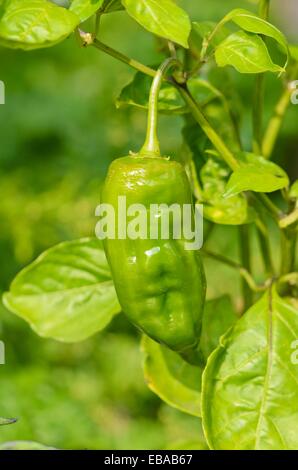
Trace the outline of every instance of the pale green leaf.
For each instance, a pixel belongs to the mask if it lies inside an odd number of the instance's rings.
[[[240,162],[240,168],[233,172],[227,184],[224,196],[226,198],[236,195],[244,191],[267,192],[266,193],[275,191],[287,187],[289,183],[288,177],[285,171],[276,164],[253,154],[247,153],[242,155],[242,158]]]
[[[188,49],[188,39],[191,29],[191,22],[186,12],[178,6],[173,0],[122,0],[122,2],[130,16],[131,16],[147,30],[157,35],[170,40]]]
[[[25,2],[22,0],[8,0],[5,5],[4,12],[0,19],[0,44],[12,48],[19,48],[27,50],[48,47],[60,42],[71,34],[79,22],[78,17],[72,12],[45,0],[30,0]]]
[[[145,380],[149,388],[168,404],[186,413],[199,417],[201,414],[201,382],[202,368],[191,365],[183,360],[180,355],[174,352],[152,340],[148,336],[143,336],[142,342],[143,362]]]
[[[273,25],[264,19],[260,17],[255,14],[244,9],[234,9],[222,20],[222,24],[228,21],[232,21],[243,29],[249,32],[254,33],[261,34],[272,38],[278,42],[282,47],[285,53],[288,55],[288,44],[286,38],[282,32],[277,28]]]
[[[273,63],[270,56],[267,48],[264,42],[260,36],[244,32],[243,30],[232,34],[227,38],[216,48],[215,54],[216,62],[221,68],[228,65],[232,66],[241,73],[262,73],[267,71],[274,72],[284,72],[283,68]]]
[[[85,21],[86,20],[96,12],[103,5],[104,1],[105,0],[72,0],[70,8],[70,10],[74,13],[79,17],[81,22]]]
[[[33,330],[41,336],[53,338],[65,342],[73,342],[80,341],[103,329],[120,310],[118,301],[107,261],[100,241],[96,239],[82,239],[76,241],[62,243],[46,251],[34,262],[19,273],[12,283],[9,292],[5,293],[3,299],[6,307],[29,323]]]
[[[184,412],[198,417],[201,416],[201,382],[202,368],[200,367],[191,365],[183,360],[180,355],[174,352],[152,340],[148,336],[143,336],[142,345],[144,372],[146,382],[150,389],[168,404]],[[217,347],[219,339],[237,319],[230,300],[228,296],[224,296],[206,302],[204,312],[201,336],[200,347],[204,358],[207,359],[210,353]]]
[[[274,288],[266,292],[262,298],[252,307],[220,341],[220,346],[211,354],[203,375],[202,404],[203,424],[206,438],[211,449],[222,450],[292,450],[298,449],[298,365],[293,359],[293,343],[298,339],[298,310],[284,299],[280,298]]]

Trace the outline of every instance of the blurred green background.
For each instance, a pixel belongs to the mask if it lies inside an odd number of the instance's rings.
[[[100,186],[110,161],[139,147],[144,137],[146,115],[141,111],[115,108],[114,101],[123,86],[130,80],[134,72],[122,64],[96,50],[80,48],[73,37],[56,47],[29,53],[0,49],[0,78],[6,84],[6,104],[0,107],[0,264],[0,291],[6,290],[15,274],[45,249],[61,241],[92,235],[95,224],[94,209],[99,200]],[[200,422],[164,405],[146,387],[142,373],[138,333],[119,315],[106,331],[80,344],[66,345],[38,338],[22,320],[16,318],[0,306],[0,339],[5,341],[7,365],[0,367],[0,416],[19,417],[17,424],[0,428],[0,442],[17,439],[34,440],[59,448],[118,449],[163,448],[178,440],[194,440],[200,433]],[[124,13],[114,13],[104,18],[101,35],[104,41],[127,54],[150,64],[159,62],[162,56],[157,52],[156,41]],[[291,105],[274,158],[288,170],[292,180],[298,177],[298,106]],[[195,20],[218,20],[233,7],[255,8],[255,2],[242,0],[179,1]],[[291,42],[298,44],[297,28],[298,12],[296,1],[272,0],[273,13],[272,19],[288,36]],[[239,281],[236,275],[212,262],[207,262],[208,297],[239,290]],[[178,117],[162,117],[160,134],[163,152],[170,155],[180,144],[179,130],[182,124]],[[233,74],[235,85],[240,90],[245,117],[242,124],[244,140],[248,142],[251,134],[250,121],[252,78]],[[211,241],[217,250],[236,257],[237,230],[232,228],[216,228]],[[280,86],[275,76],[267,78],[266,113],[267,117],[279,94]]]

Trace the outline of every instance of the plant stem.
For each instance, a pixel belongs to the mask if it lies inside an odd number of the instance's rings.
[[[269,16],[270,0],[260,0],[259,5],[259,16],[264,19],[267,20]]]
[[[238,168],[239,164],[233,154],[228,148],[220,137],[210,124],[204,115],[199,106],[192,96],[188,89],[186,85],[182,85],[176,84],[182,96],[189,107],[195,120],[196,120],[213,145],[220,154],[225,161],[232,170],[236,170]]]
[[[265,271],[267,277],[272,277],[275,273],[274,267],[271,255],[269,243],[269,234],[267,228],[259,218],[256,223],[257,233],[260,245],[260,247],[264,263]]]
[[[297,233],[289,228],[286,228],[281,231],[281,275],[287,274],[294,271],[295,261],[296,249]]]
[[[261,155],[262,149],[262,135],[263,113],[264,86],[264,74],[258,74],[255,80],[253,102],[253,150],[257,155]]]
[[[298,207],[296,207],[294,211],[289,214],[281,219],[280,218],[279,224],[280,228],[285,228],[295,224],[298,223]]]
[[[292,91],[288,85],[287,87],[283,92],[275,108],[273,116],[270,120],[263,139],[262,148],[262,154],[265,158],[269,159],[271,156],[273,150],[280,130],[282,125],[283,119],[289,105]]]
[[[239,228],[240,253],[240,257],[242,266],[247,272],[251,272],[251,260],[250,262],[251,256],[250,247],[249,230],[249,226],[245,225],[240,225]],[[243,277],[242,284],[242,289],[244,304],[244,308],[245,312],[253,302],[253,297],[252,292],[249,287],[246,280]]]
[[[259,193],[254,196],[262,203],[263,207],[264,206],[275,221],[280,221],[278,220],[282,217],[282,213],[276,205],[275,207],[275,205],[267,195],[263,193]]]
[[[134,59],[130,58],[118,51],[103,43],[97,39],[91,37],[90,33],[86,33],[80,30],[80,36],[83,41],[83,46],[92,46],[111,56],[124,63],[143,73],[152,77],[155,77],[157,71],[139,62]]]
[[[238,263],[223,256],[219,254],[214,253],[208,250],[202,249],[201,252],[204,255],[210,258],[220,262],[232,268],[237,270],[239,273],[246,281],[249,286],[254,292],[258,292],[266,290],[269,280],[267,283],[267,281],[262,285],[258,285],[253,278],[250,272],[248,271],[244,268]]]
[[[160,149],[157,134],[158,108],[158,99],[161,86],[163,80],[168,70],[173,67],[180,68],[183,66],[176,58],[170,57],[163,62],[156,73],[151,87],[150,92],[148,107],[148,119],[146,139],[144,144],[140,152],[140,155],[143,155],[155,157],[160,157]]]
[[[253,151],[258,154],[261,155],[262,150],[263,120],[264,89],[264,79],[265,75],[263,73],[257,75],[255,81],[253,97]],[[259,16],[267,21],[269,13],[270,0],[260,0],[259,7]]]

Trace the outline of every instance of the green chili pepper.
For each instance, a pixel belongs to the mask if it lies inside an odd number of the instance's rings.
[[[185,249],[185,239],[174,239],[172,229],[170,239],[163,239],[160,234],[154,239],[107,238],[104,242],[105,251],[109,262],[118,297],[123,311],[132,322],[150,337],[182,355],[188,362],[197,363],[199,359],[197,348],[200,336],[202,314],[205,297],[205,276],[199,252]],[[119,196],[125,196],[127,208],[132,204],[142,204],[148,213],[152,204],[176,205],[181,208],[185,204],[192,204],[192,196],[190,186],[184,169],[180,163],[160,156],[156,130],[158,95],[162,79],[169,66],[174,64],[172,59],[163,64],[157,73],[153,83],[150,96],[147,139],[139,154],[118,159],[111,164],[102,192],[102,203],[112,205],[117,215],[119,208]],[[116,224],[116,233],[118,233],[119,224]],[[147,236],[150,230],[149,226]]]

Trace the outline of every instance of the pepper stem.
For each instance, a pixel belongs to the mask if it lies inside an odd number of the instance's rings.
[[[172,57],[165,60],[161,65],[157,71],[152,84],[150,92],[148,107],[148,119],[146,139],[144,144],[140,152],[140,155],[144,155],[152,157],[160,157],[160,148],[157,133],[158,109],[158,102],[159,94],[162,82],[163,81],[168,70],[173,67],[180,68],[182,66],[178,60]]]

